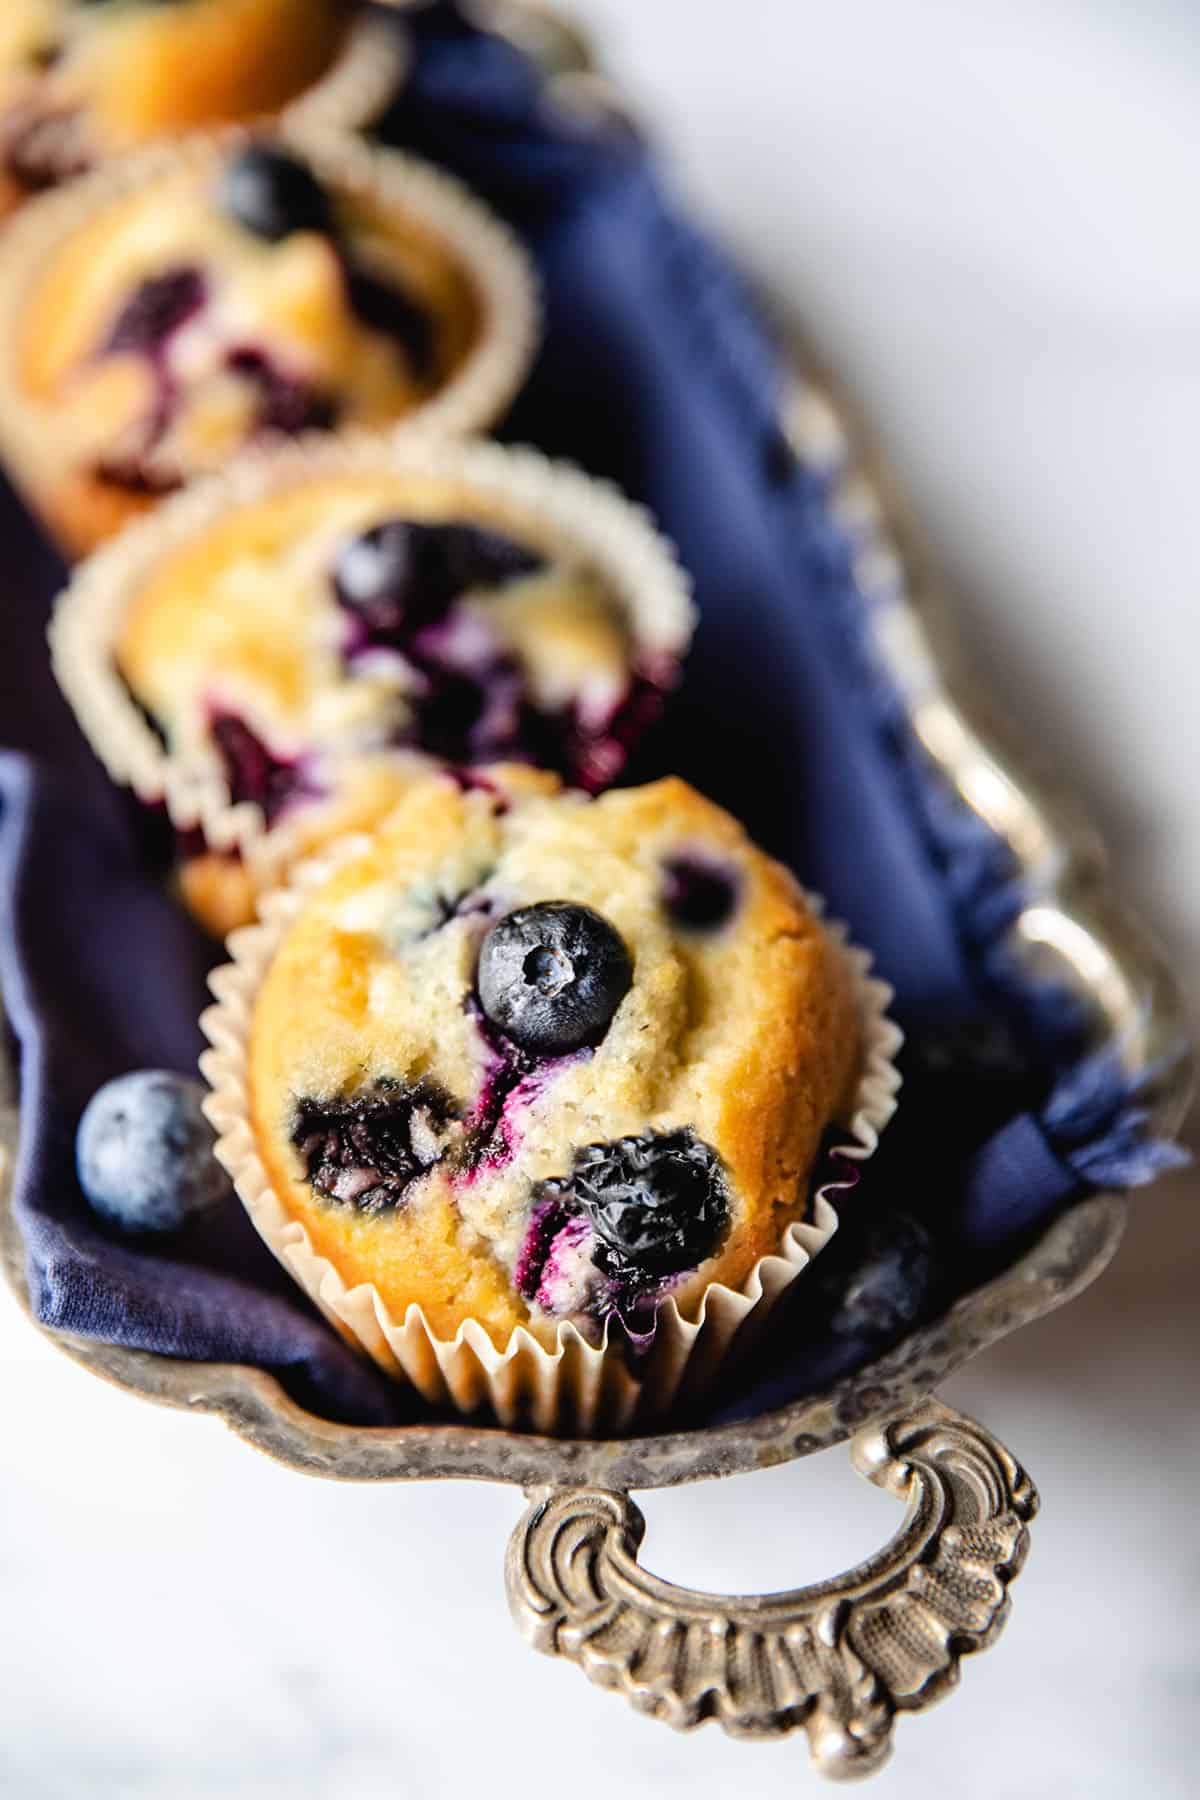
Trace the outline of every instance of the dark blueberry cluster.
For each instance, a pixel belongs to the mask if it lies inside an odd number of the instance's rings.
[[[542,1057],[563,1055],[597,1043],[605,1034],[633,979],[633,966],[626,946],[614,927],[593,909],[563,901],[548,901],[513,910],[493,925],[481,945],[477,982],[480,1005],[487,1020],[525,1052]]]
[[[612,1143],[590,1146],[577,1153],[569,1185],[571,1195],[592,1222],[600,1241],[602,1266],[618,1276],[628,1268],[663,1276],[697,1265],[715,1252],[728,1225],[729,1204],[723,1169],[716,1152],[686,1128],[672,1133],[623,1138]]]
[[[260,806],[267,826],[274,824],[290,802],[303,792],[312,792],[300,764],[296,760],[278,757],[268,748],[239,715],[229,712],[217,712],[210,719],[210,737],[219,755],[232,804],[248,802]]]
[[[595,794],[616,783],[630,756],[661,717],[666,691],[672,680],[663,682],[635,669],[630,671],[629,684],[615,712],[600,725],[582,722],[574,705],[550,714],[529,710],[522,729],[527,749],[535,764],[557,772],[571,785]]]
[[[594,1262],[608,1280],[597,1297],[601,1311],[635,1317],[640,1305],[670,1277],[697,1266],[716,1251],[729,1227],[729,1199],[722,1163],[714,1150],[686,1129],[592,1145],[576,1153],[570,1177],[544,1182],[537,1193],[517,1271],[517,1287],[528,1299],[536,1295],[554,1237],[576,1217],[585,1216],[596,1234]]]
[[[501,650],[480,656],[472,655],[466,664],[431,658],[424,659],[419,689],[409,696],[412,716],[400,736],[436,757],[459,764],[528,759],[527,740],[523,727],[528,712],[524,702],[524,679],[517,659]]]
[[[698,854],[684,854],[669,859],[664,865],[663,903],[675,923],[690,929],[705,931],[717,930],[728,922],[737,904],[737,879],[732,870]]]
[[[473,587],[493,587],[541,569],[544,560],[528,547],[503,534],[460,522],[412,522],[397,518],[383,521],[344,545],[333,572],[334,589],[341,605],[366,629],[369,643],[411,652],[414,636],[443,618],[455,600]]]
[[[455,1111],[449,1098],[433,1081],[423,1079],[411,1084],[396,1080],[379,1080],[369,1089],[350,1097],[325,1101],[305,1097],[298,1104],[291,1138],[304,1163],[307,1177],[316,1192],[330,1200],[353,1206],[359,1213],[374,1214],[403,1205],[408,1187],[442,1159],[441,1135]]]
[[[457,638],[447,619],[455,602],[472,588],[494,588],[543,568],[541,555],[504,534],[460,521],[412,522],[397,518],[385,520],[345,544],[332,571],[336,598],[355,624],[345,650],[349,659],[381,647],[401,653],[413,669],[412,715],[402,738],[452,762],[468,763],[521,755],[526,708],[522,671],[514,658],[496,645]]]
[[[820,1291],[829,1308],[829,1328],[836,1336],[880,1344],[894,1342],[926,1314],[940,1276],[940,1265],[934,1241],[925,1225],[913,1215],[898,1212],[879,1217],[839,1247],[820,1277]]]

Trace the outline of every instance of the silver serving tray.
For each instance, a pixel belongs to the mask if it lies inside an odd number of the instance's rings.
[[[816,1765],[834,1778],[870,1773],[888,1756],[896,1714],[928,1706],[955,1682],[961,1656],[993,1641],[1008,1612],[1007,1586],[1022,1562],[1037,1495],[1024,1471],[990,1434],[933,1398],[942,1380],[980,1350],[1081,1292],[1115,1254],[1127,1215],[1124,1196],[1092,1196],[1056,1220],[1028,1254],[877,1360],[826,1390],[745,1422],[610,1441],[553,1439],[467,1423],[365,1428],[337,1425],[303,1410],[268,1373],[247,1366],[188,1362],[51,1332],[54,1343],[94,1374],[157,1402],[220,1416],[247,1442],[298,1471],[334,1479],[391,1481],[457,1477],[516,1483],[530,1491],[530,1505],[509,1542],[506,1589],[517,1626],[538,1648],[576,1660],[593,1680],[621,1691],[639,1708],[683,1728],[711,1717],[736,1735],[773,1736],[804,1725]],[[797,456],[835,474],[837,506],[861,531],[860,583],[874,594],[879,651],[906,696],[914,730],[959,797],[1011,846],[1028,897],[1012,929],[1012,951],[1040,974],[1060,980],[1085,1007],[1097,1046],[1112,1046],[1131,1075],[1148,1078],[1152,1130],[1170,1137],[1187,1111],[1191,1066],[1181,999],[1164,961],[1108,886],[1103,855],[1093,834],[1033,775],[967,676],[949,633],[937,579],[894,487],[840,398],[801,348],[780,423]],[[628,1492],[769,1467],[849,1439],[855,1466],[906,1504],[905,1522],[883,1552],[830,1582],[758,1598],[697,1593],[657,1579],[637,1563],[643,1521]],[[579,33],[548,9],[513,0],[473,0],[474,7],[545,60],[552,98],[637,130],[622,100],[593,66]],[[0,1069],[0,1251],[7,1280],[30,1318],[23,1248],[9,1204],[17,1128],[15,1070]]]

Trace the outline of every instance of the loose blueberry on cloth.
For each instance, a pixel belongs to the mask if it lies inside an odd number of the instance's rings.
[[[547,344],[505,432],[614,478],[656,512],[694,578],[702,620],[683,691],[633,779],[676,769],[734,810],[875,952],[909,1036],[902,1108],[844,1209],[841,1231],[775,1321],[765,1357],[710,1403],[709,1417],[748,1416],[818,1387],[864,1361],[906,1325],[1017,1255],[1055,1212],[1097,1186],[1145,1180],[1176,1153],[1147,1140],[1115,1065],[1081,1061],[1070,1017],[1008,968],[1001,940],[1020,900],[1002,846],[949,798],[908,733],[901,704],[865,649],[864,602],[853,580],[853,540],[831,515],[827,479],[795,462],[776,425],[783,367],[737,276],[664,196],[653,164],[634,143],[556,112],[518,53],[437,5],[414,15],[418,62],[390,121],[389,136],[470,181],[530,243],[545,280]],[[61,571],[9,496],[0,507],[8,577],[2,613],[0,807],[0,980],[20,1051],[22,1130],[14,1203],[26,1246],[33,1308],[48,1325],[185,1358],[251,1363],[274,1371],[297,1400],[330,1417],[379,1425],[414,1416],[420,1404],[341,1344],[262,1246],[236,1203],[181,1237],[147,1247],[108,1229],[83,1203],[74,1171],[74,1129],[93,1091],[111,1077],[144,1065],[194,1070],[211,946],[156,882],[145,825],[88,754],[50,679],[42,632]],[[890,1219],[898,1195],[917,1222]]]
[[[115,1078],[96,1091],[82,1115],[76,1139],[76,1170],[84,1197],[99,1216],[130,1233],[173,1233],[215,1211],[231,1198],[231,1183],[214,1155],[215,1135],[202,1110],[207,1089],[203,1081],[167,1070],[137,1070]]]

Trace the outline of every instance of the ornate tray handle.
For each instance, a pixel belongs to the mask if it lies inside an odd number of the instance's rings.
[[[955,1684],[962,1656],[990,1645],[1007,1619],[1009,1584],[1023,1563],[1038,1495],[1027,1475],[993,1436],[937,1400],[860,1433],[850,1443],[855,1469],[908,1504],[906,1522],[884,1550],[838,1578],[794,1591],[761,1596],[725,1596],[688,1590],[647,1573],[637,1561],[646,1521],[627,1494],[598,1487],[536,1491],[510,1542],[505,1572],[509,1602],[517,1626],[536,1649],[575,1660],[594,1683],[620,1690],[637,1708],[684,1730],[712,1718],[734,1736],[774,1736],[805,1726],[814,1764],[832,1779],[854,1778],[875,1772],[889,1756],[895,1714],[928,1707]]]

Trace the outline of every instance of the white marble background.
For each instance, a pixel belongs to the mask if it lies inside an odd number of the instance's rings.
[[[632,79],[696,201],[795,295],[891,443],[957,582],[966,641],[1040,752],[1107,832],[1120,882],[1156,922],[1194,983],[1200,947],[1197,420],[1200,413],[1200,13],[1176,0],[585,0],[613,62]],[[553,1791],[586,1800],[665,1793],[815,1793],[801,1744],[739,1747],[708,1731],[680,1740],[518,1645],[503,1607],[500,1551],[521,1504],[513,1491],[462,1486],[367,1490],[305,1480],[259,1459],[212,1422],[157,1411],[92,1381],[0,1304],[0,1793],[17,1800],[404,1800]],[[1197,1792],[1194,1729],[1200,1693],[1200,1564],[1192,1532],[1200,1474],[1195,1399],[1200,1224],[1196,1178],[1183,1175],[1138,1201],[1126,1251],[1085,1299],[998,1349],[947,1389],[1003,1435],[1036,1475],[1045,1505],[1006,1636],[937,1713],[904,1724],[879,1795],[1180,1800]],[[664,1574],[751,1589],[820,1577],[875,1547],[894,1526],[893,1504],[855,1479],[837,1452],[814,1463],[648,1498],[652,1559]]]

